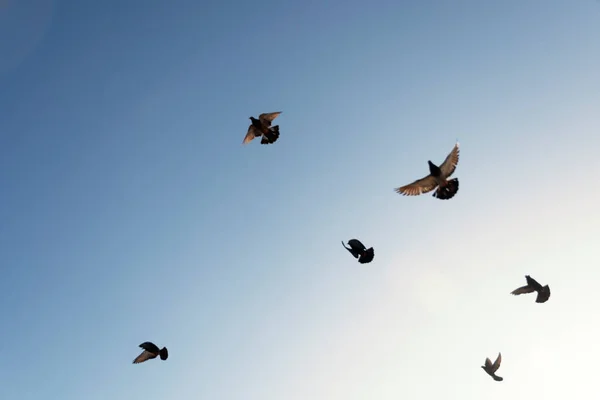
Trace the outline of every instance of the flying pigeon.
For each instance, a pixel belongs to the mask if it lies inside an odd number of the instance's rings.
[[[345,245],[342,240],[342,245],[356,258],[357,258],[359,263],[368,263],[372,261],[374,257],[374,251],[373,247],[368,249],[357,239],[352,239],[347,242],[350,248]]]
[[[247,144],[255,138],[262,136],[261,144],[273,144],[279,137],[279,127],[278,125],[271,127],[272,121],[283,112],[274,112],[270,113],[266,113],[260,114],[258,119],[250,117],[251,123],[242,144]]]
[[[408,196],[414,196],[429,192],[437,187],[437,190],[433,193],[433,197],[443,200],[451,199],[457,192],[459,188],[459,180],[456,178],[449,180],[448,179],[455,171],[459,158],[459,143],[457,142],[452,150],[443,163],[439,167],[428,160],[430,174],[423,178],[415,181],[413,183],[394,189],[397,193]]]
[[[499,369],[502,359],[501,354],[499,353],[497,358],[494,363],[495,364],[492,364],[490,359],[486,357],[485,365],[480,367],[496,381],[503,381],[503,378],[496,375],[495,372]]]
[[[160,360],[167,360],[168,356],[168,351],[166,347],[159,349],[154,343],[150,342],[145,342],[139,345],[140,348],[144,349],[144,351],[132,361],[134,364],[141,363],[150,359],[153,359],[160,355]]]
[[[536,303],[544,303],[549,299],[550,295],[550,289],[548,285],[543,286],[536,281],[528,275],[526,275],[527,285],[522,287],[518,288],[511,292],[511,294],[516,295],[524,294],[529,293],[536,291],[537,293]]]

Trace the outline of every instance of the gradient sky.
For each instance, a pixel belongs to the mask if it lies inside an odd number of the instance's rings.
[[[597,393],[597,361],[599,357],[600,205],[600,3],[593,0],[419,1],[178,1],[0,0],[0,398],[11,400],[104,400],[137,399],[292,400],[503,399],[588,397]],[[453,200],[399,196],[392,189],[427,175],[427,160],[441,163],[457,139],[461,143],[460,190]],[[280,110],[281,139],[273,145],[241,144],[251,116]],[[525,273],[552,287],[552,296],[546,304],[535,304],[535,295],[513,297],[508,293],[525,282]],[[339,243],[355,237],[376,248],[373,264],[359,265]],[[169,348],[170,358],[132,366],[140,343],[148,340]],[[487,356],[493,359],[501,350],[503,383],[496,383],[479,368]]]

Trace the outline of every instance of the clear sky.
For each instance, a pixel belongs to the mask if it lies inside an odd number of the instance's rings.
[[[0,398],[10,400],[110,400],[131,399],[298,400],[497,399],[533,397],[553,400],[596,395],[600,300],[597,287],[600,277],[600,186],[600,3],[592,0],[247,1],[0,0]],[[399,196],[392,189],[427,175],[427,159],[440,164],[458,139],[460,143],[459,192],[452,200]],[[279,110],[280,139],[274,145],[241,144],[252,116]],[[546,304],[535,304],[535,295],[511,296],[509,292],[525,283],[525,273],[550,286],[553,294]],[[375,248],[373,263],[361,266],[339,243],[354,237]],[[143,340],[169,347],[170,358],[132,365]],[[479,368],[501,350],[503,383],[496,383]]]

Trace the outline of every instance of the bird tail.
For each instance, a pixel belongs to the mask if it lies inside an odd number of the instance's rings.
[[[493,379],[496,381],[503,381],[503,378],[496,375],[493,375]]]
[[[363,252],[360,257],[359,260],[360,263],[365,264],[363,263],[368,263],[372,261],[374,257],[374,251],[373,247],[371,247]]]
[[[159,353],[161,360],[166,360],[168,357],[168,351],[166,347],[163,347],[160,351]]]
[[[451,199],[458,191],[459,187],[459,183],[458,178],[453,178],[455,179],[448,180],[444,185],[440,185],[437,189],[433,194],[433,197],[443,200]]]
[[[279,130],[279,126],[277,125],[270,128],[269,128],[268,132],[263,134],[263,137],[261,141],[261,144],[271,144],[275,142],[276,142],[280,135]]]

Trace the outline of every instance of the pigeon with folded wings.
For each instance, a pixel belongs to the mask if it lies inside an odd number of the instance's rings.
[[[342,240],[343,246],[356,258],[357,258],[359,263],[368,263],[372,261],[374,257],[374,251],[373,247],[368,249],[357,239],[352,239],[347,242],[350,247],[346,247],[346,246]]]
[[[499,368],[502,360],[501,353],[499,353],[497,358],[493,364],[489,358],[486,358],[484,366],[480,367],[496,381],[503,381],[503,378],[496,375],[496,372]]]
[[[527,285],[518,288],[511,292],[511,294],[516,295],[526,294],[528,293],[537,292],[536,303],[544,303],[549,299],[550,295],[550,289],[548,285],[543,286],[534,279],[527,275],[525,276],[527,283]]]
[[[458,178],[447,180],[455,171],[459,158],[459,143],[457,142],[452,150],[443,163],[439,167],[428,160],[430,174],[423,178],[415,181],[409,184],[395,189],[397,193],[408,196],[415,196],[429,192],[437,188],[437,190],[433,193],[433,197],[443,200],[451,199],[457,192],[459,188],[459,182]]]
[[[280,134],[278,125],[272,127],[271,125],[273,120],[279,116],[283,112],[273,112],[271,113],[266,113],[260,114],[258,119],[250,116],[251,124],[243,141],[243,144],[247,144],[255,138],[262,136],[261,144],[271,144],[278,140]]]
[[[153,359],[160,355],[160,360],[167,360],[168,356],[168,351],[166,347],[159,349],[154,343],[150,342],[144,342],[138,346],[143,349],[143,352],[133,360],[133,363],[136,364],[144,362],[148,360]]]

